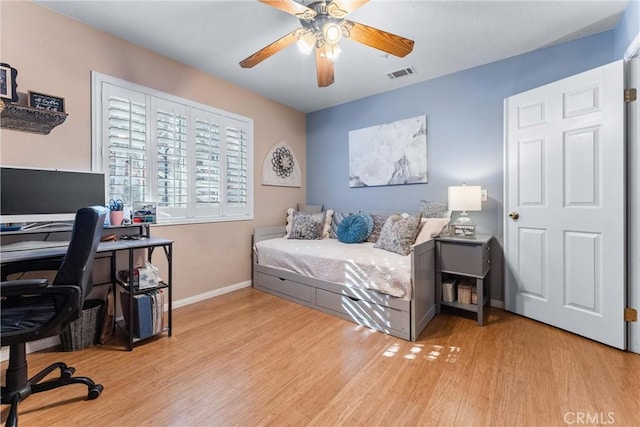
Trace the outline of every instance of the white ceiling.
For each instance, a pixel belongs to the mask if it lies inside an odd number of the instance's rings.
[[[41,5],[160,54],[263,95],[304,112],[310,112],[538,49],[614,28],[629,0],[502,1],[458,0],[372,0],[349,15],[349,19],[415,40],[414,52],[401,59],[346,39],[340,42],[343,52],[335,62],[335,83],[327,88],[317,88],[314,56],[304,56],[294,44],[251,69],[242,69],[238,63],[246,57],[300,26],[295,17],[255,0],[221,1],[217,0],[165,1],[142,0],[132,1],[51,1],[35,0]],[[417,74],[391,81],[386,73],[414,65]],[[310,0],[300,0],[299,3],[309,4]]]

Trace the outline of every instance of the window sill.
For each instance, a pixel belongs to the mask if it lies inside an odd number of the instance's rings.
[[[150,226],[154,227],[161,226],[159,227],[167,226],[184,225],[201,224],[208,223],[231,222],[246,221],[250,221],[254,220],[253,214],[252,216],[234,217],[228,217],[206,218],[175,219],[162,221],[155,223],[149,224]]]

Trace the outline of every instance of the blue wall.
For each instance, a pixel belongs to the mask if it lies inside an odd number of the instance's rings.
[[[483,211],[470,213],[482,233],[492,233],[501,238],[502,232],[503,150],[503,100],[512,95],[613,61],[613,30],[456,73],[312,113],[307,116],[307,202],[322,203],[328,208],[354,208],[384,211],[401,210],[415,212],[421,199],[446,201],[448,186],[461,184],[480,185],[488,190],[489,200],[483,204]],[[428,140],[428,184],[358,188],[348,188],[348,131],[427,114]]]
[[[614,31],[614,57],[617,59],[622,59],[625,52],[633,40],[640,32],[640,0],[631,0]]]

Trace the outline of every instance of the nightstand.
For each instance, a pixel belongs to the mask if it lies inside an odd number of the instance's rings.
[[[488,274],[491,268],[490,259],[490,243],[493,238],[493,235],[478,235],[474,238],[442,237],[436,237],[436,309],[439,314],[443,305],[454,307],[458,309],[476,312],[478,325],[484,325],[484,306],[488,299]],[[457,300],[452,302],[443,301],[443,282],[445,278],[455,279],[459,282],[465,279],[475,285],[477,296],[477,304],[462,303]]]

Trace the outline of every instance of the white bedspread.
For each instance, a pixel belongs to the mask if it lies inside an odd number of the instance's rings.
[[[411,256],[402,256],[385,250],[374,248],[372,243],[345,244],[331,238],[316,240],[292,240],[281,238],[276,238],[259,242],[254,246],[259,264],[291,271],[305,276],[358,288],[370,289],[407,300],[411,299]]]

